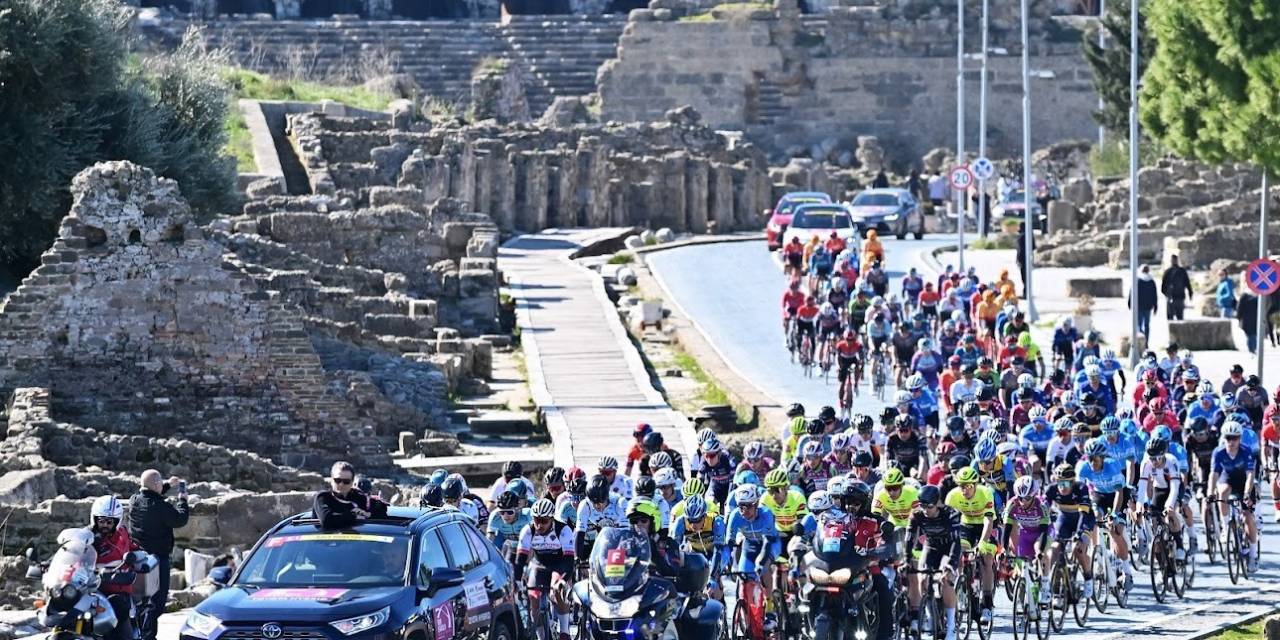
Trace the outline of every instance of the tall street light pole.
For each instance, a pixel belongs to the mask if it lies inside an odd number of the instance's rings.
[[[1105,15],[1106,0],[1100,0],[1099,5],[1099,23],[1098,44],[1100,49],[1105,49],[1105,28],[1103,22]],[[1098,144],[1100,154],[1105,143],[1105,127],[1099,124],[1098,129]],[[1098,100],[1098,109],[1100,113],[1106,107],[1100,93]]]
[[[1024,268],[1025,280],[1023,284],[1027,305],[1028,320],[1034,322],[1039,319],[1034,303],[1032,283],[1033,241],[1035,227],[1033,205],[1033,187],[1031,181],[1031,145],[1030,136],[1031,116],[1028,18],[1029,4],[1028,0],[1021,0],[1022,75],[1023,175],[1024,237]]]
[[[989,0],[983,0],[982,4],[981,25],[981,39],[982,47],[981,60],[979,157],[985,158],[987,154],[986,138],[987,128],[987,96],[988,74],[988,59],[990,52],[988,39],[989,33]],[[978,221],[978,231],[982,237],[986,238],[986,180],[979,180]]]
[[[1139,308],[1137,300],[1138,248],[1137,215],[1138,195],[1138,159],[1139,137],[1138,110],[1138,13],[1139,0],[1130,0],[1131,8],[1131,30],[1129,134],[1130,152],[1129,156],[1130,182],[1129,207],[1130,279],[1131,317],[1130,368],[1136,368],[1139,360],[1138,340]]]
[[[1268,296],[1259,295],[1257,305],[1256,330],[1257,339],[1256,360],[1257,375],[1261,379],[1264,375],[1263,363],[1264,359],[1264,337],[1267,302]],[[1259,258],[1264,259],[1268,257],[1268,249],[1267,224],[1269,199],[1268,194],[1268,170],[1264,167],[1262,171],[1262,193],[1259,242]]]
[[[964,164],[965,120],[964,69],[964,55],[965,21],[964,0],[957,0],[958,17],[957,22],[956,87],[957,100],[956,105],[956,124],[957,128],[956,165]],[[965,205],[967,198],[963,190],[956,189],[954,194],[957,218],[959,257],[959,267],[961,272],[965,272],[965,253],[964,228],[966,220]]]

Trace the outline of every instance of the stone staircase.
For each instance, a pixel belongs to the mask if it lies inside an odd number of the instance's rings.
[[[534,78],[527,90],[531,113],[537,118],[558,96],[582,96],[596,92],[596,73],[601,64],[616,56],[618,42],[626,25],[626,18],[622,15],[583,15],[579,16],[514,16],[501,30],[511,57],[521,62]]]
[[[784,103],[784,97],[780,86],[775,82],[764,78],[760,78],[757,85],[758,89],[756,119],[753,124],[762,125],[771,125],[776,123],[788,113]]]

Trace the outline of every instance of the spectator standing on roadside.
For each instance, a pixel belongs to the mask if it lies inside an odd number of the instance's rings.
[[[186,525],[190,516],[185,483],[175,476],[163,483],[159,470],[147,469],[140,476],[141,490],[130,499],[128,528],[135,542],[144,550],[157,558],[158,564],[153,573],[159,583],[153,593],[144,594],[139,611],[142,640],[155,640],[158,628],[158,618],[165,613],[170,583],[171,556],[174,545],[174,530]],[[176,503],[171,503],[163,496],[172,490],[177,494]]]
[[[912,197],[918,201],[924,199],[924,184],[921,179],[920,173],[918,169],[913,167],[910,172],[905,187]]]
[[[1215,295],[1215,300],[1217,305],[1221,312],[1221,317],[1227,318],[1231,318],[1235,317],[1236,305],[1236,287],[1234,281],[1229,277],[1228,272],[1224,269],[1220,269],[1219,274],[1219,281]]]
[[[1192,289],[1189,277],[1186,271],[1179,263],[1178,256],[1174,254],[1171,258],[1171,265],[1164,273],[1161,283],[1161,291],[1167,299],[1166,307],[1168,320],[1184,320],[1185,300],[1194,293]]]
[[[937,212],[944,206],[947,200],[948,183],[940,171],[936,171],[928,181],[929,198],[935,210],[935,215],[941,215]]]
[[[1246,335],[1247,347],[1250,353],[1256,353],[1258,337],[1257,328],[1257,314],[1259,310],[1258,298],[1250,292],[1241,292],[1237,306],[1237,318],[1243,331]]]
[[[355,475],[354,467],[348,462],[341,461],[333,463],[330,476],[331,489],[317,492],[313,504],[313,511],[322,529],[334,529],[347,528],[372,517],[384,517],[387,512],[387,505],[379,499],[374,498],[354,487]]]
[[[1027,230],[1024,222],[1019,222],[1019,231],[1016,249],[1016,259],[1021,276],[1023,285],[1023,297],[1025,298],[1027,289],[1026,258],[1026,252]],[[1034,232],[1031,237],[1034,251]]]
[[[1138,331],[1148,338],[1150,337],[1150,320],[1152,315],[1158,308],[1158,296],[1155,284],[1147,265],[1142,265],[1139,269],[1136,300],[1138,311]],[[1134,297],[1131,293],[1129,301],[1130,309],[1134,303]]]

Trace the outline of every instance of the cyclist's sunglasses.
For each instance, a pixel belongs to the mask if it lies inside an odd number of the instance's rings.
[[[516,511],[512,509],[506,509],[498,511],[499,515],[505,517],[513,517],[516,515]]]
[[[550,524],[553,518],[547,517],[534,517],[533,520],[534,524],[542,526]]]

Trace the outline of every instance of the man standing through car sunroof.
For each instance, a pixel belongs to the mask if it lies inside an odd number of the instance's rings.
[[[371,518],[385,517],[387,512],[387,503],[370,496],[354,487],[355,472],[352,464],[340,460],[332,465],[330,476],[331,489],[317,492],[313,505],[313,510],[323,529],[339,529],[354,526],[357,522]]]

